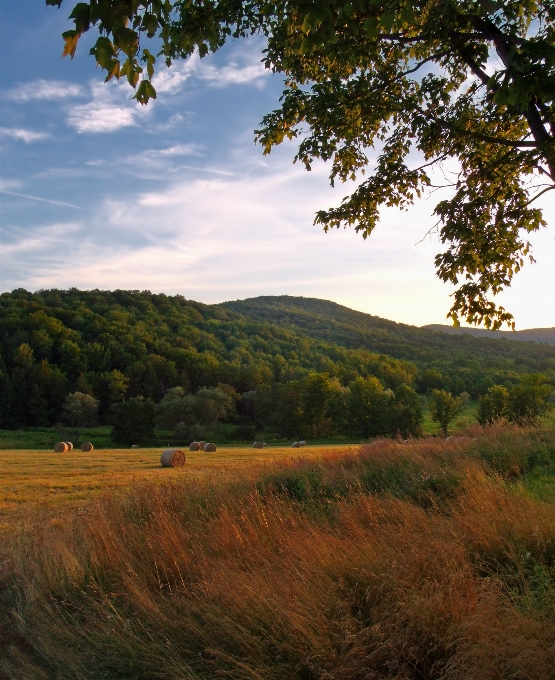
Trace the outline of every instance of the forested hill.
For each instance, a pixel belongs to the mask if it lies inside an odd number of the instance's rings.
[[[465,327],[456,328],[451,326],[438,324],[432,324],[422,327],[428,329],[441,331],[445,333],[457,335],[466,334],[476,337],[484,337],[492,339],[503,339],[519,341],[531,341],[539,343],[546,343],[555,346],[555,327],[547,328],[538,328],[513,331],[505,331],[501,330],[493,331],[481,328]]]
[[[325,373],[347,384],[358,376],[376,375],[387,388],[413,383],[417,373],[415,364],[359,349],[348,349],[264,322],[257,322],[223,307],[206,305],[175,296],[135,291],[111,291],[48,290],[32,293],[21,289],[0,295],[0,427],[7,428],[57,423],[66,396],[74,390],[90,394],[100,401],[100,418],[106,420],[112,404],[130,397],[143,396],[158,402],[170,387],[181,386],[189,393],[205,386],[227,385],[239,394],[257,389],[260,385],[297,380],[312,372]]]
[[[411,326],[353,310],[333,302],[319,299],[289,296],[263,296],[249,299],[224,303],[220,306],[240,313],[256,321],[264,321],[349,348],[362,348],[415,362],[420,366],[451,367],[467,360],[493,362],[499,365],[522,365],[527,370],[543,370],[548,367],[554,368],[555,348],[533,342],[507,343],[491,337],[474,337],[468,334],[450,335],[443,331],[451,327],[432,328]]]
[[[510,343],[467,336],[453,336],[378,319],[326,301],[290,297],[264,298],[208,306],[176,296],[134,291],[109,291],[49,290],[31,293],[21,289],[0,295],[0,427],[7,428],[48,425],[58,422],[66,395],[79,391],[98,399],[100,420],[105,423],[113,403],[139,395],[159,402],[170,387],[179,386],[189,393],[219,384],[238,396],[270,385],[292,383],[315,373],[328,376],[345,387],[358,377],[376,376],[385,388],[395,389],[404,382],[422,393],[436,387],[477,397],[494,384],[516,381],[523,372],[544,372],[555,384],[555,347],[531,343]]]

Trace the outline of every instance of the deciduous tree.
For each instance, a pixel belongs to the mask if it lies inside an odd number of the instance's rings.
[[[488,389],[487,393],[480,398],[477,413],[477,419],[479,423],[483,425],[492,423],[503,418],[508,418],[509,414],[509,390],[502,385],[494,385]]]
[[[460,397],[453,396],[450,392],[436,389],[432,391],[429,404],[431,418],[434,422],[438,423],[444,436],[447,436],[449,425],[458,414],[462,411],[464,406],[463,401]]]
[[[90,395],[78,391],[68,395],[63,406],[62,415],[64,422],[72,426],[85,427],[93,426],[97,424],[98,408],[99,404],[97,399]]]

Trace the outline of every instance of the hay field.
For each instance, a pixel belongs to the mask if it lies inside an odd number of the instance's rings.
[[[0,534],[6,532],[12,526],[28,516],[30,511],[38,511],[42,517],[51,512],[56,512],[66,506],[78,506],[94,496],[111,488],[127,486],[137,481],[179,479],[186,477],[200,477],[210,474],[224,474],[228,470],[281,461],[286,462],[293,459],[319,457],[332,449],[348,451],[353,445],[322,446],[307,446],[300,450],[282,446],[253,449],[249,447],[221,447],[216,453],[187,452],[187,464],[182,468],[160,468],[160,455],[164,448],[126,449],[96,449],[89,453],[84,453],[79,450],[59,454],[42,450],[0,450]]]
[[[67,503],[50,519],[2,542],[11,547],[0,572],[0,652],[0,676],[20,680],[154,680],[212,680],[216,678],[271,680],[553,680],[555,664],[555,501],[539,500],[528,484],[531,474],[555,479],[555,431],[502,425],[475,429],[465,439],[419,439],[406,445],[391,440],[323,454],[322,449],[262,451],[265,459],[281,461],[265,468],[257,450],[220,450],[220,462],[194,457],[189,468],[207,476],[187,479],[186,470],[171,471],[171,477],[151,467],[145,482],[84,505],[77,512]],[[155,467],[154,451],[141,454]],[[149,480],[170,478],[176,483],[153,483]],[[207,475],[209,469],[223,472],[221,478]]]

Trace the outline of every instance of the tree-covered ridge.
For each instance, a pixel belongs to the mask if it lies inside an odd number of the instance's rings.
[[[223,307],[205,305],[174,296],[135,291],[106,291],[52,290],[30,293],[21,289],[0,296],[0,372],[1,426],[7,428],[55,423],[61,414],[65,396],[74,391],[93,394],[99,401],[100,418],[105,420],[112,406],[123,399],[139,396],[159,402],[171,387],[179,386],[192,393],[205,386],[228,385],[239,394],[257,389],[260,385],[298,380],[312,372],[325,373],[346,385],[359,376],[377,376],[388,389],[413,382],[418,370],[413,364],[362,349],[349,349],[288,330],[266,322],[255,321]]]
[[[455,392],[467,391],[474,397],[484,394],[491,385],[511,380],[523,373],[542,372],[555,377],[555,347],[533,342],[503,342],[496,339],[473,337],[469,335],[449,335],[442,332],[395,322],[353,310],[330,301],[292,296],[263,296],[246,300],[227,302],[220,306],[240,313],[256,321],[267,321],[294,332],[298,332],[352,349],[361,348],[415,363],[419,371],[415,382],[422,393],[434,388],[447,388]]]
[[[521,341],[531,341],[539,343],[546,343],[555,346],[555,327],[545,328],[535,328],[516,331],[489,330],[481,328],[469,327],[457,327],[439,324],[430,324],[423,327],[432,330],[438,330],[446,333],[459,335],[466,334],[476,337],[487,337],[497,339],[503,339]]]

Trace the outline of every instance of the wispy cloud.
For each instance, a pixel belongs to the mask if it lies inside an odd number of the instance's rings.
[[[169,69],[164,70],[162,64],[154,77],[153,83],[158,93],[168,94],[175,94],[181,90],[186,81],[190,80],[203,81],[213,87],[225,87],[231,85],[241,85],[248,84],[260,86],[264,78],[270,74],[260,61],[259,51],[251,50],[237,50],[234,58],[224,66],[217,66],[210,62],[210,58],[200,59],[196,53],[183,62],[175,64]]]
[[[29,130],[21,128],[12,128],[0,127],[0,134],[15,139],[28,143],[42,140],[48,138],[50,135],[46,133]]]
[[[220,68],[215,67],[211,65],[207,65],[197,71],[197,77],[208,82],[213,86],[218,87],[225,87],[231,85],[253,84],[258,86],[262,85],[264,79],[269,73],[261,63],[251,64],[242,67],[231,61],[227,66]]]
[[[22,183],[20,180],[16,180],[0,178],[0,191],[12,191],[21,187]]]
[[[0,193],[35,201],[42,202],[54,205],[69,207],[77,209],[81,209],[80,206],[64,202],[51,199],[47,199],[27,194],[20,193],[7,190],[0,188]]]
[[[150,150],[144,153],[148,154],[164,156],[202,156],[202,146],[196,143],[189,143],[187,144],[177,144],[169,148],[158,150]]]
[[[27,83],[18,85],[7,92],[7,97],[12,100],[20,102],[25,102],[33,100],[56,100],[81,96],[84,94],[84,89],[80,85],[59,81],[50,81],[42,79]]]

